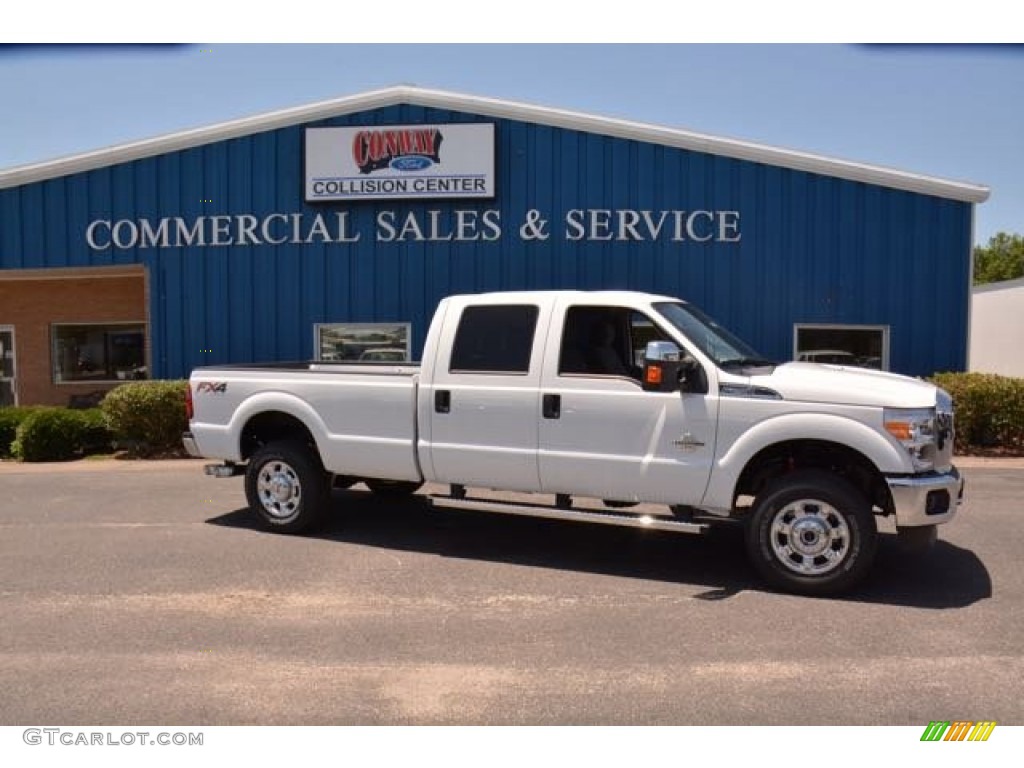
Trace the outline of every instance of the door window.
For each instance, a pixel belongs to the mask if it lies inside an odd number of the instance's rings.
[[[452,349],[449,373],[483,373],[528,374],[539,310],[536,305],[484,305],[466,307],[462,313]]]
[[[648,342],[656,340],[672,340],[645,315],[629,308],[601,306],[572,306],[567,311],[563,332],[559,366],[559,375],[622,376],[640,380],[644,353]]]

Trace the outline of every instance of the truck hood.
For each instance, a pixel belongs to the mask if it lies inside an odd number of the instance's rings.
[[[801,362],[789,362],[778,366],[769,374],[754,374],[749,377],[749,385],[771,388],[786,400],[878,407],[899,407],[918,408],[935,406],[937,401],[937,387],[923,380],[881,371],[835,365]]]

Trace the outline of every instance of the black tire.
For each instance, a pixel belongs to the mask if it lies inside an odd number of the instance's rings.
[[[772,585],[786,591],[808,595],[830,595],[849,590],[867,575],[877,550],[878,534],[870,505],[859,491],[840,477],[819,470],[804,470],[785,475],[767,486],[758,497],[747,525],[746,540],[748,554],[759,573]]]
[[[400,498],[410,496],[416,492],[423,484],[417,481],[404,481],[377,479],[368,479],[363,482],[375,495],[392,498]]]
[[[323,468],[318,457],[308,446],[296,441],[275,441],[267,444],[256,451],[249,461],[245,482],[245,491],[250,508],[268,529],[286,533],[299,533],[313,529],[323,522],[330,503],[330,478]]]

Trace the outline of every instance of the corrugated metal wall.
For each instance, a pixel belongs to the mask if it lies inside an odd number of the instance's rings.
[[[0,269],[143,263],[149,268],[154,374],[161,377],[183,376],[199,364],[308,358],[313,354],[313,324],[320,322],[410,321],[414,352],[419,353],[435,303],[448,293],[527,288],[628,288],[673,294],[695,302],[771,358],[787,359],[792,355],[793,323],[846,323],[888,325],[891,329],[890,368],[915,375],[965,368],[971,204],[722,157],[605,136],[404,104],[319,122],[317,126],[467,122],[495,122],[498,193],[493,201],[387,201],[307,206],[302,199],[303,127],[286,128],[0,191]],[[252,214],[333,212],[349,210],[350,230],[364,233],[359,243],[89,250],[84,231],[92,220]],[[653,242],[571,242],[563,238],[566,211],[589,208],[740,210],[740,243]],[[377,242],[373,236],[378,210],[413,211],[424,222],[428,211],[500,209],[503,236],[496,242]],[[524,243],[517,234],[529,208],[543,211],[552,235],[547,241]]]

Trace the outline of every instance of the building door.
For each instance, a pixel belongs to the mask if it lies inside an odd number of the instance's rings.
[[[0,407],[5,406],[16,405],[15,367],[14,330],[12,326],[0,326]]]

